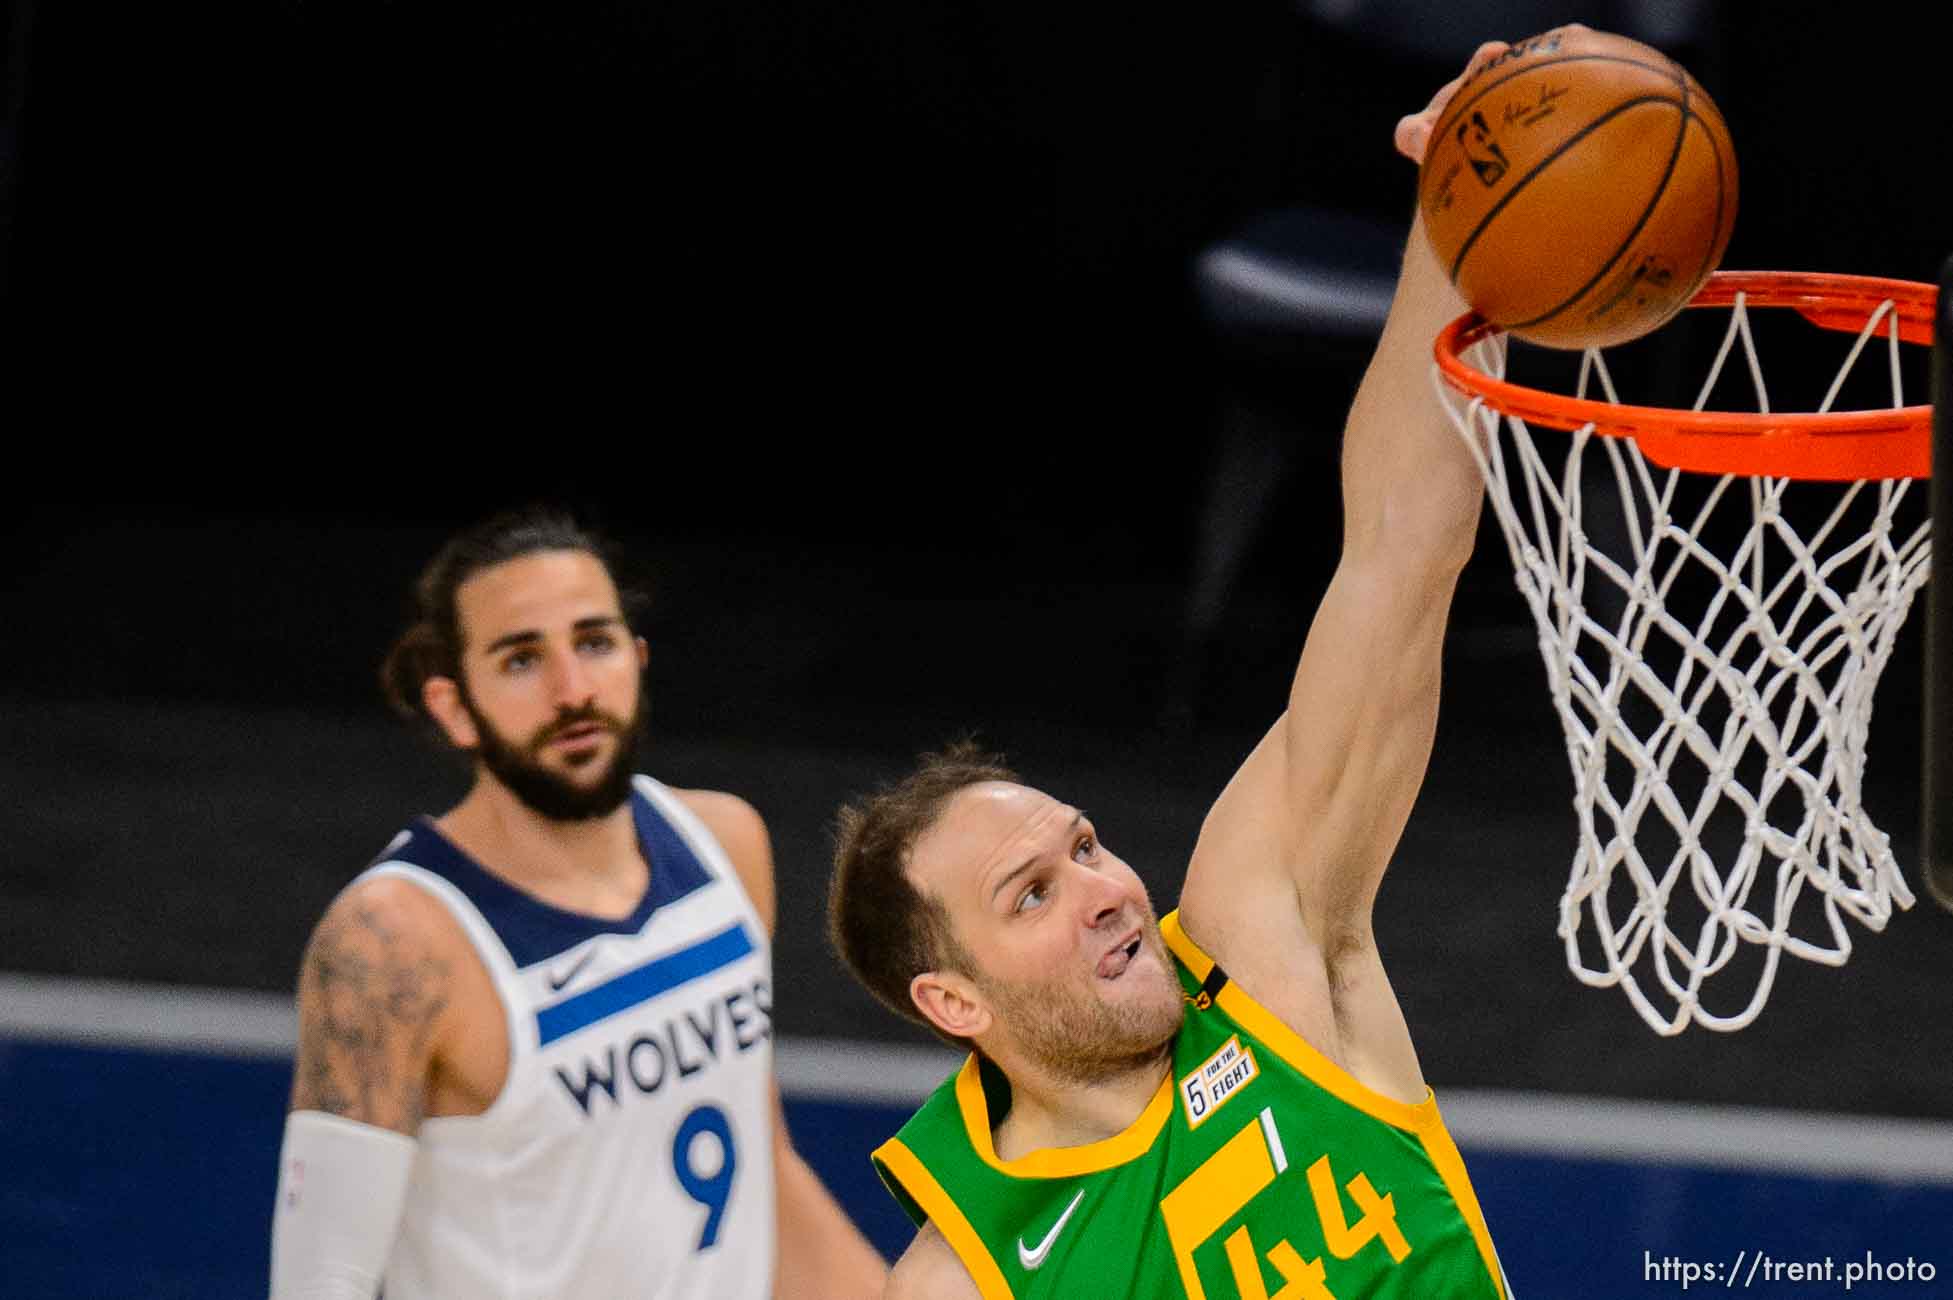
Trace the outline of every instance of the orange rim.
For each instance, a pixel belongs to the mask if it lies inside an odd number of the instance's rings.
[[[1469,365],[1461,354],[1501,330],[1470,312],[1441,331],[1434,348],[1440,375],[1450,387],[1502,413],[1564,431],[1592,427],[1607,436],[1633,438],[1650,461],[1662,467],[1718,474],[1837,481],[1931,477],[1931,405],[1818,414],[1698,411],[1626,405],[1560,395],[1504,381]],[[1688,305],[1692,307],[1731,307],[1742,293],[1748,305],[1792,309],[1823,328],[1855,334],[1881,306],[1889,300],[1902,342],[1932,345],[1937,288],[1926,283],[1870,277],[1779,272],[1716,272]],[[1892,325],[1881,320],[1880,336]]]

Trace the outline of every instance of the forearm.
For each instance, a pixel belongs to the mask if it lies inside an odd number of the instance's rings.
[[[1389,321],[1350,411],[1342,460],[1345,523],[1344,550],[1292,683],[1290,711],[1320,727],[1324,718],[1340,719],[1351,734],[1332,749],[1344,753],[1381,720],[1366,708],[1333,708],[1323,692],[1361,689],[1368,697],[1435,707],[1435,673],[1451,597],[1476,535],[1484,485],[1479,470],[1433,389],[1431,344],[1440,329],[1465,309],[1425,241],[1421,221],[1414,225]],[[1390,703],[1383,718],[1400,714],[1402,704]]]
[[[855,1300],[881,1296],[887,1277],[885,1262],[833,1199],[819,1179],[791,1147],[783,1141],[776,1150],[779,1262],[775,1293],[779,1300]]]
[[[1428,245],[1420,218],[1413,226],[1392,308],[1375,355],[1363,378],[1347,421],[1342,461],[1346,561],[1389,563],[1415,585],[1448,583],[1468,558],[1476,532],[1484,485],[1472,455],[1450,420],[1433,385],[1433,343],[1442,328],[1466,309]]]
[[[414,1140],[386,1129],[307,1109],[289,1115],[282,1146],[272,1225],[270,1293],[272,1300],[370,1300],[378,1292],[403,1209],[416,1147]]]

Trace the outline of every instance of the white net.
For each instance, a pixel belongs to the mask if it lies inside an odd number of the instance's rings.
[[[1533,429],[1439,383],[1440,396],[1478,460],[1536,627],[1554,702],[1564,726],[1580,832],[1558,919],[1570,967],[1585,984],[1620,987],[1652,1029],[1669,1036],[1694,1023],[1725,1031],[1749,1025],[1765,1003],[1783,955],[1840,966],[1852,951],[1847,917],[1875,932],[1914,898],[1861,798],[1874,690],[1914,595],[1928,578],[1929,525],[1910,479],[1819,484],[1658,469],[1629,438]],[[1771,409],[1747,306],[1741,296],[1694,407],[1702,410],[1739,343],[1759,412]],[[1828,410],[1889,314],[1881,308],[1858,334],[1819,409]],[[1596,385],[1608,402],[1619,402],[1604,357],[1591,350],[1581,362],[1578,397]],[[1904,406],[1897,328],[1889,328],[1891,403]],[[1479,344],[1475,365],[1502,376],[1503,338]]]

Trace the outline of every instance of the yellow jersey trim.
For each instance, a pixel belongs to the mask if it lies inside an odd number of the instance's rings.
[[[1171,1063],[1153,1098],[1130,1127],[1106,1139],[1076,1147],[1043,1148],[1013,1160],[1004,1160],[996,1153],[977,1058],[973,1053],[966,1061],[956,1080],[956,1096],[971,1146],[985,1163],[999,1172],[1018,1178],[1068,1178],[1102,1171],[1130,1161],[1146,1153],[1155,1142],[1172,1112],[1174,1093]]]
[[[874,1152],[874,1158],[896,1178],[943,1235],[974,1280],[982,1300],[1016,1300],[997,1263],[970,1222],[917,1156],[898,1138],[891,1138]]]
[[[1317,1086],[1354,1108],[1393,1127],[1420,1134],[1441,1123],[1434,1098],[1427,1087],[1424,1100],[1414,1105],[1386,1096],[1363,1084],[1230,981],[1215,998],[1219,1006],[1234,1020]],[[1168,947],[1198,980],[1205,980],[1216,963],[1181,928],[1177,909],[1159,922]]]
[[[1501,1299],[1505,1300],[1506,1292],[1503,1272],[1498,1260],[1481,1207],[1477,1201],[1461,1155],[1446,1127],[1441,1122],[1420,1135],[1424,1148],[1471,1231],[1481,1257]]]

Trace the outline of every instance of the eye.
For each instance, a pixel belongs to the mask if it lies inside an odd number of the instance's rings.
[[[617,638],[610,632],[599,631],[587,634],[579,640],[578,645],[580,649],[593,654],[605,654],[615,649],[617,644]]]
[[[1083,862],[1088,862],[1097,857],[1100,847],[1094,835],[1088,833],[1081,835],[1074,850],[1074,859]]]
[[[532,667],[539,661],[539,653],[532,649],[521,649],[508,656],[502,663],[503,671],[513,673],[523,672]]]
[[[1014,912],[1021,913],[1040,907],[1048,900],[1049,892],[1047,884],[1042,879],[1031,883],[1021,892],[1013,908]]]

